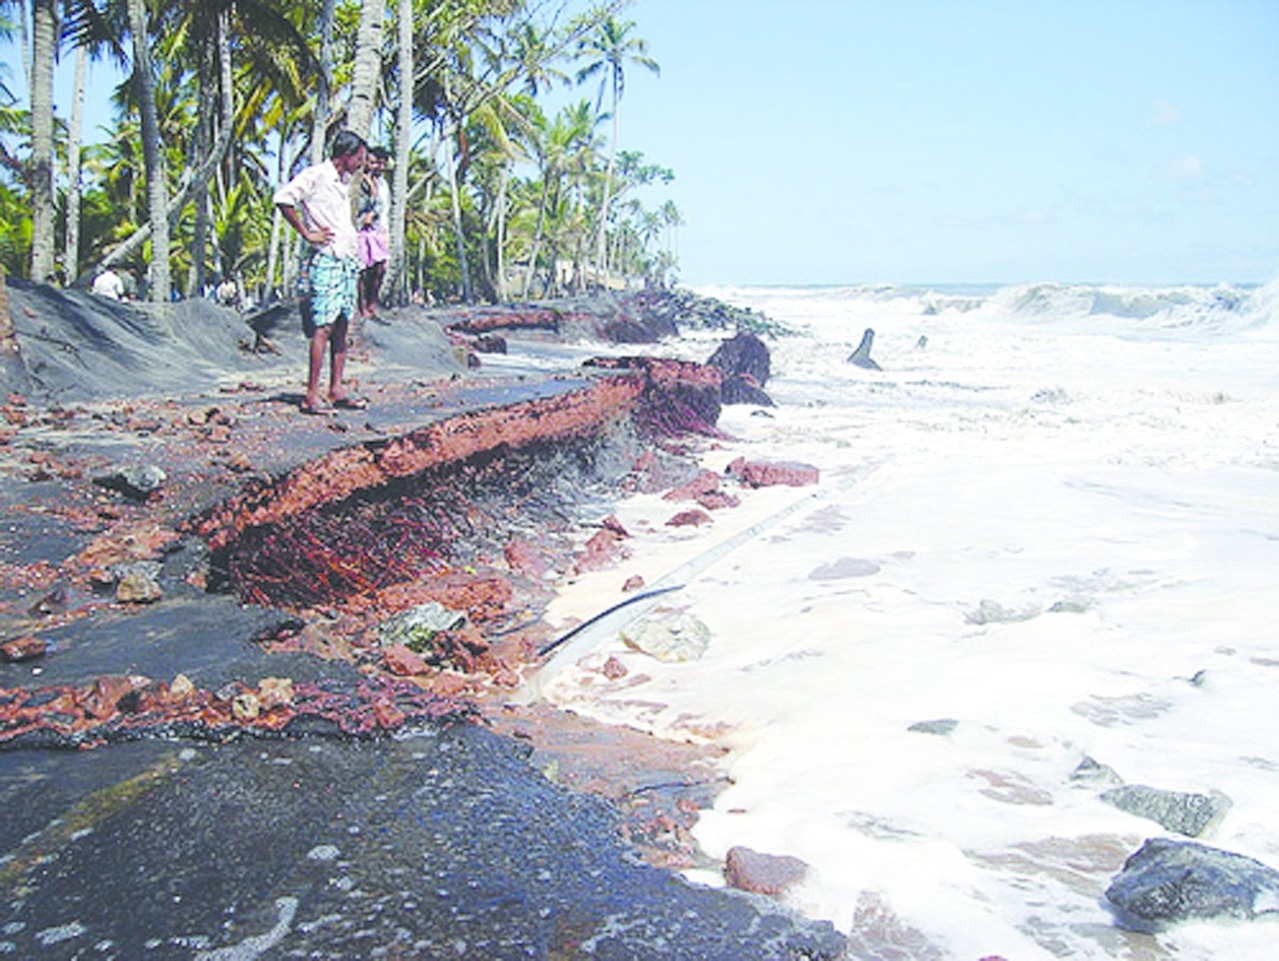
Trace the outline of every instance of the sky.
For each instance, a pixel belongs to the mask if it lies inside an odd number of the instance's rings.
[[[1279,276],[1279,0],[636,0],[623,12],[660,66],[660,75],[630,66],[619,116],[622,146],[674,171],[674,183],[644,198],[650,207],[673,199],[685,223],[677,230],[680,281],[687,284],[1023,283],[1043,281],[1117,283],[1263,283]],[[103,119],[114,76],[101,64],[90,69],[90,110]],[[70,63],[64,65],[55,97],[61,116],[69,115]],[[5,82],[18,94],[23,86],[11,67]]]
[[[1265,282],[1279,275],[1279,0],[651,0],[637,0],[626,12],[662,69],[657,78],[638,67],[628,71],[620,116],[622,146],[675,171],[669,192],[687,223],[679,230],[680,277],[684,283],[748,283]]]

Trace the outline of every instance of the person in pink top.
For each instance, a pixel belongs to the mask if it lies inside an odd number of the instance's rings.
[[[363,318],[376,318],[379,293],[389,256],[389,237],[387,228],[390,204],[389,188],[384,176],[389,156],[387,148],[376,146],[369,149],[364,179],[361,186],[357,223],[362,271],[359,284],[360,308]]]
[[[308,383],[302,409],[307,414],[327,414],[334,408],[363,409],[368,402],[349,396],[343,382],[349,326],[356,314],[359,276],[361,268],[357,230],[352,217],[349,183],[365,166],[367,149],[365,141],[352,131],[340,131],[332,140],[329,159],[308,167],[276,191],[273,198],[283,217],[309,245],[303,313],[304,327],[310,340]],[[327,399],[321,392],[320,385],[326,351],[330,356],[330,375]]]

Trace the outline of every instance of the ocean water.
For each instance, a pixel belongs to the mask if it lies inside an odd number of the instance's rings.
[[[646,615],[689,613],[709,627],[711,642],[700,660],[668,664],[626,648],[614,626],[578,638],[539,679],[541,694],[565,709],[666,737],[725,745],[729,786],[700,818],[694,836],[712,859],[736,845],[804,860],[810,872],[786,903],[847,933],[860,958],[1273,958],[1279,922],[1185,924],[1154,936],[1117,928],[1102,895],[1127,856],[1164,828],[1099,801],[1103,785],[1071,777],[1086,758],[1110,767],[1126,783],[1224,796],[1230,807],[1199,841],[1279,865],[1279,286],[1143,288],[1043,284],[999,289],[721,287],[699,291],[788,323],[798,334],[770,341],[775,408],[726,407],[720,425],[732,439],[704,446],[703,464],[718,472],[734,457],[803,462],[821,470],[817,487],[737,491],[743,502],[698,529],[665,525],[682,506],[651,495],[617,504],[631,554],[620,567],[569,581],[548,616],[567,629],[619,599],[625,577],[684,583]],[[702,334],[665,346],[666,353],[704,361],[720,338]],[[874,328],[876,372],[846,362],[866,328]],[[628,673],[609,678],[601,667],[612,656]],[[696,870],[690,879],[719,885],[717,871]],[[945,720],[939,734],[911,726]]]

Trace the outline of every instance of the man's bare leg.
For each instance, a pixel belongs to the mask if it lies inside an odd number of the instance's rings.
[[[306,395],[303,409],[318,410],[326,406],[320,387],[325,356],[330,346],[330,326],[317,326],[311,338],[309,356],[309,371]]]

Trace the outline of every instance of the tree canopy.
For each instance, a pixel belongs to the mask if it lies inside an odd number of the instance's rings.
[[[218,279],[231,276],[254,301],[284,296],[294,286],[299,252],[294,232],[282,229],[271,199],[277,185],[320,156],[334,132],[349,128],[392,151],[391,256],[383,302],[551,296],[606,285],[665,285],[676,267],[669,226],[680,221],[669,198],[653,194],[674,175],[634,150],[619,150],[617,118],[627,64],[658,71],[633,21],[617,19],[629,0],[316,0],[0,0],[0,35],[21,35],[28,100],[22,104],[11,94],[13,76],[0,75],[0,262],[9,274],[66,285],[87,283],[102,265],[121,267],[139,295],[158,301],[202,292]],[[78,64],[78,86],[86,57],[113,61],[122,75],[105,140],[80,145],[80,113],[56,116],[52,93],[56,72]],[[612,97],[574,97],[575,83],[605,78]]]

